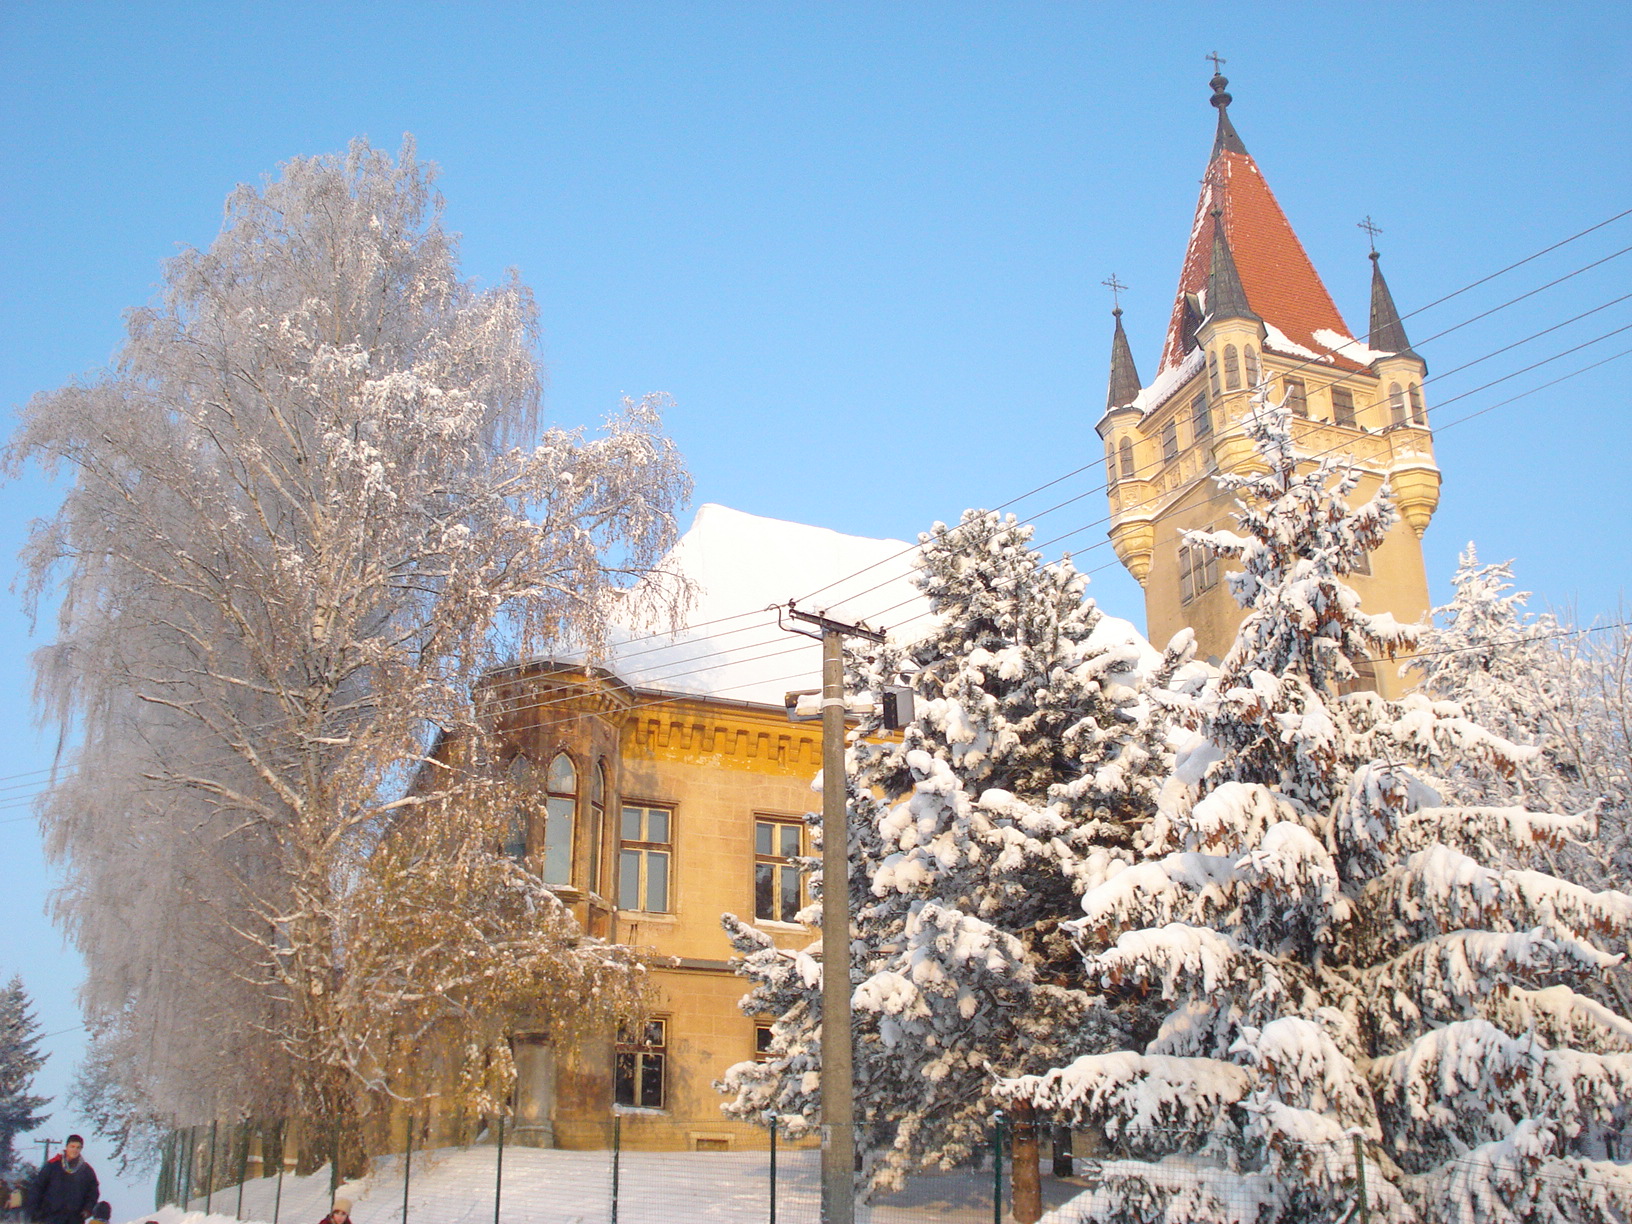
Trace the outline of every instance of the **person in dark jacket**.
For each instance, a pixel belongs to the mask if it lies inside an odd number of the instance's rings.
[[[98,1203],[100,1186],[94,1170],[83,1158],[83,1138],[76,1134],[68,1136],[62,1152],[48,1160],[30,1187],[25,1206],[26,1218],[36,1224],[83,1224]]]

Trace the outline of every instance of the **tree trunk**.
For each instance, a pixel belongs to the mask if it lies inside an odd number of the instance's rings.
[[[1034,1108],[1028,1103],[1015,1103],[1010,1112],[1012,1127],[1011,1150],[1011,1194],[1013,1219],[1019,1224],[1034,1224],[1042,1215],[1040,1176],[1040,1156]]]

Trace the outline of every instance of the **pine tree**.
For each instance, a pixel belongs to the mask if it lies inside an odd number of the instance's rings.
[[[1175,716],[1196,734],[1181,752],[1141,846],[1144,855],[1087,892],[1077,929],[1090,977],[1129,1006],[1160,1009],[1130,1050],[1087,1056],[1042,1075],[1008,1080],[999,1093],[1098,1126],[1123,1158],[1106,1164],[1089,1210],[1096,1221],[1144,1221],[1174,1210],[1193,1220],[1333,1218],[1353,1200],[1351,1134],[1364,1137],[1370,1205],[1386,1219],[1619,1221],[1632,1202],[1632,1175],[1615,1163],[1632,1110],[1632,1023],[1606,1005],[1604,975],[1632,927],[1632,896],[1583,888],[1522,866],[1539,849],[1586,831],[1586,820],[1507,807],[1445,807],[1433,772],[1470,757],[1510,769],[1534,754],[1477,726],[1456,705],[1417,694],[1397,702],[1350,688],[1362,665],[1410,648],[1416,630],[1363,610],[1344,580],[1395,520],[1387,488],[1358,510],[1345,503],[1356,477],[1332,461],[1299,461],[1288,411],[1259,402],[1246,426],[1268,471],[1220,480],[1239,497],[1238,532],[1190,533],[1189,540],[1239,564],[1230,586],[1248,612],[1218,678],[1197,696],[1170,699]],[[1517,1177],[1527,1188],[1501,1215],[1488,1210]]]
[[[0,992],[0,1174],[12,1173],[18,1157],[16,1137],[37,1127],[45,1120],[42,1111],[50,1100],[29,1092],[33,1079],[44,1064],[46,1056],[39,1051],[39,1024],[31,1009],[31,1002],[20,976],[15,975]]]
[[[986,1093],[994,1075],[1020,1073],[1113,1041],[1061,929],[1080,896],[1155,798],[1145,779],[1157,753],[1134,690],[1138,657],[1132,644],[1094,640],[1101,616],[1069,562],[1044,567],[1028,543],[1032,530],[993,514],[970,511],[955,529],[938,524],[922,540],[920,586],[928,598],[936,627],[920,641],[855,661],[849,681],[854,689],[873,692],[904,677],[914,689],[918,715],[897,744],[877,737],[878,721],[863,721],[848,758],[856,1086],[866,1182],[874,1189],[897,1187],[908,1172],[931,1166],[952,1167],[986,1141],[993,1106]],[[738,1116],[794,1115],[793,1127],[816,1120],[821,966],[808,952],[782,953],[754,928],[729,917],[726,925],[755,985],[744,1010],[777,1015],[771,1058],[731,1068],[724,1082]]]

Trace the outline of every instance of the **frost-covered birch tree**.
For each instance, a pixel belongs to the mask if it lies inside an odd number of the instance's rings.
[[[1101,615],[1069,561],[1046,566],[1028,544],[1032,529],[994,514],[971,510],[955,528],[938,524],[922,538],[919,581],[936,625],[922,640],[852,661],[852,690],[874,692],[903,680],[915,690],[916,717],[896,743],[875,717],[860,725],[848,756],[856,1093],[865,1182],[873,1189],[897,1187],[910,1171],[957,1165],[987,1141],[993,1105],[987,1092],[996,1075],[1016,1075],[1114,1042],[1108,1016],[1098,1009],[1060,924],[1075,915],[1080,893],[1150,811],[1161,747],[1138,694],[1140,661],[1133,643],[1095,638]],[[776,1017],[770,1058],[732,1067],[721,1086],[733,1094],[726,1111],[744,1117],[776,1116],[795,1131],[817,1122],[821,966],[812,952],[782,952],[752,926],[727,916],[727,929],[755,986],[743,1009]],[[817,922],[820,900],[804,917]]]
[[[1247,614],[1217,679],[1197,695],[1171,698],[1174,716],[1192,729],[1136,857],[1085,894],[1076,926],[1090,977],[1131,1009],[1158,1008],[1131,1047],[1005,1082],[1000,1095],[1071,1113],[1102,1131],[1114,1149],[1081,1207],[1096,1222],[1166,1219],[1276,1221],[1339,1217],[1355,1200],[1352,1135],[1363,1138],[1370,1207],[1383,1218],[1458,1222],[1624,1221],[1632,1196],[1623,1137],[1632,1119],[1632,1022],[1609,1006],[1603,971],[1620,960],[1632,922],[1632,896],[1586,889],[1533,868],[1537,850],[1589,831],[1590,816],[1445,804],[1435,774],[1469,755],[1511,770],[1535,754],[1474,724],[1455,703],[1342,691],[1362,663],[1409,650],[1417,630],[1365,612],[1345,578],[1395,519],[1386,488],[1358,510],[1345,503],[1356,477],[1334,462],[1299,459],[1287,410],[1259,403],[1246,424],[1268,471],[1221,479],[1239,497],[1238,532],[1190,533],[1189,540],[1239,565],[1228,581]]]
[[[66,869],[55,915],[87,958],[84,1007],[125,1095],[174,1120],[283,1109],[346,1118],[361,1084],[380,1085],[375,1012],[397,1006],[424,939],[378,892],[407,868],[374,857],[385,835],[424,813],[488,850],[484,799],[503,783],[431,752],[445,738],[479,761],[493,725],[480,708],[480,677],[494,664],[565,641],[594,648],[613,593],[652,571],[674,536],[673,513],[689,486],[653,399],[626,404],[598,436],[540,427],[535,304],[516,278],[483,290],[462,278],[431,168],[407,140],[396,160],[359,140],[345,154],[295,159],[259,187],[241,186],[228,198],[220,236],[166,264],[162,297],[132,315],[114,367],[33,399],[8,450],[11,471],[33,464],[67,483],[60,508],[36,525],[25,558],[30,596],[56,607],[56,638],[37,655],[39,708],[66,736],[62,770],[40,807],[49,848]],[[560,954],[583,983],[627,972],[579,937],[543,894],[478,861],[475,877],[507,880],[497,896],[465,895],[483,939],[463,938],[463,953],[493,967]],[[427,976],[421,985],[454,1013],[468,1002]],[[405,942],[358,948],[356,932],[386,928]],[[523,1004],[521,987],[489,1003]]]

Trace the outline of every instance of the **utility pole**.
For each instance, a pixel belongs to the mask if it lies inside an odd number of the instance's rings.
[[[43,1169],[45,1164],[49,1162],[51,1154],[51,1148],[58,1143],[55,1139],[44,1138],[36,1141],[42,1145],[43,1149],[43,1155],[41,1168]]]
[[[819,628],[823,651],[822,723],[823,733],[823,793],[822,826],[823,852],[821,1098],[822,1138],[822,1224],[854,1224],[855,1125],[851,1010],[848,851],[844,749],[846,704],[843,683],[843,637],[857,636],[882,644],[884,635],[863,625],[838,622],[821,615],[799,611],[790,600],[789,616]],[[805,629],[791,630],[815,638]]]

